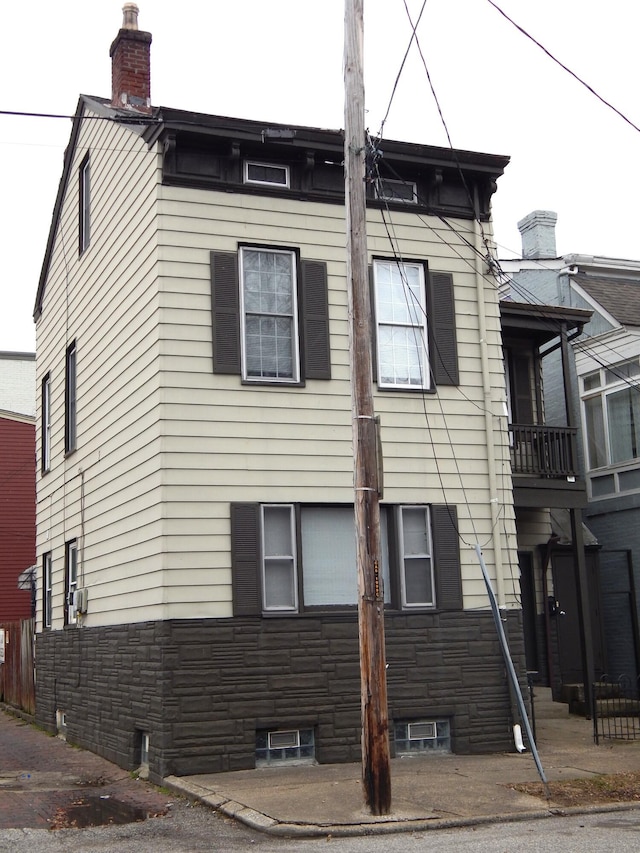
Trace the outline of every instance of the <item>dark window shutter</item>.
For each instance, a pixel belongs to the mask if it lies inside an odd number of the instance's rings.
[[[211,252],[212,329],[213,333],[213,369],[215,373],[241,374],[240,320],[239,305],[238,261],[235,253]]]
[[[434,566],[436,582],[436,607],[441,610],[461,610],[463,606],[461,570],[460,562],[457,511],[455,506],[445,505],[432,505],[431,510],[432,536],[434,555]]]
[[[331,374],[327,275],[326,263],[302,259],[301,264],[301,280],[305,379],[331,379]]]
[[[233,610],[234,616],[260,615],[262,611],[261,600],[260,567],[260,528],[259,505],[251,503],[232,503],[230,507]]]
[[[429,271],[429,318],[431,326],[431,368],[436,385],[459,385],[459,377],[455,320],[455,310],[453,278],[450,273],[433,272]]]

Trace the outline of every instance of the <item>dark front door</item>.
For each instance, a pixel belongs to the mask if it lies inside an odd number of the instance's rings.
[[[560,690],[562,685],[583,683],[582,649],[575,565],[573,555],[570,550],[555,550],[552,557],[552,568],[554,591],[550,605],[552,609],[552,619],[556,622],[557,636],[558,662],[561,685],[552,685]],[[585,553],[591,615],[591,639],[594,659],[595,679],[599,678],[605,670],[598,578],[598,554],[594,552]]]

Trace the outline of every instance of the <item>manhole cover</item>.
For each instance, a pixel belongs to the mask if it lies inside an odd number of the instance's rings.
[[[72,828],[81,828],[93,826],[121,824],[144,821],[147,816],[146,811],[142,808],[131,805],[108,796],[87,796],[75,801],[71,805],[59,808],[51,822],[51,829]]]

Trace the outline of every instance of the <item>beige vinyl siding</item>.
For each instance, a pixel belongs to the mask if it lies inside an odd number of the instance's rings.
[[[52,471],[38,480],[38,553],[53,551],[54,630],[63,622],[65,542],[77,538],[79,551],[79,585],[89,587],[87,626],[162,617],[162,513],[159,428],[160,408],[156,271],[157,251],[155,207],[159,177],[159,158],[133,133],[106,121],[86,121],[81,128],[66,191],[38,324],[38,378],[50,371],[52,379]],[[77,450],[64,458],[65,349],[75,339],[77,347]],[[78,254],[78,166],[88,150],[90,154],[91,242],[83,254]]]
[[[163,191],[161,240],[163,409],[166,533],[167,548],[177,560],[183,547],[185,565],[207,565],[220,582],[217,601],[227,606],[222,615],[231,616],[228,503],[236,500],[351,503],[353,489],[344,222],[341,207],[166,187]],[[428,259],[431,270],[452,272],[456,289],[457,328],[462,387],[440,387],[434,396],[392,391],[375,391],[375,406],[382,419],[386,502],[453,502],[459,506],[465,607],[489,606],[473,545],[491,540],[492,527],[478,325],[477,287],[473,258],[461,239],[451,251],[452,233],[439,228],[437,235],[410,214],[394,214],[394,231],[405,258]],[[302,258],[326,261],[328,274],[332,369],[332,381],[307,381],[305,388],[242,386],[238,376],[214,375],[211,362],[210,251],[236,251],[239,243],[299,247]],[[496,288],[493,282],[486,284],[487,325],[492,337],[490,355],[492,404],[498,445],[500,503],[507,506],[500,527],[509,531],[509,537],[499,536],[503,564],[511,575],[515,557],[508,447],[503,413],[505,396]],[[383,226],[379,221],[369,223],[369,255],[392,255]],[[192,612],[183,588],[179,596],[168,589],[174,615],[187,616]],[[195,567],[188,574],[193,606],[204,589],[192,576]],[[490,546],[484,555],[490,565],[495,561]]]
[[[38,480],[38,554],[51,550],[54,558],[54,628],[62,627],[65,541],[77,536],[80,547],[80,584],[89,588],[88,626],[173,618],[227,617],[232,615],[229,512],[230,501],[352,503],[353,489],[344,217],[340,206],[247,195],[161,186],[158,153],[150,152],[136,134],[107,122],[86,123],[80,134],[38,328],[38,382],[49,371],[52,379],[52,471]],[[405,259],[427,259],[432,270],[454,275],[461,387],[438,387],[436,395],[374,390],[376,412],[381,415],[385,473],[385,502],[451,503],[458,507],[465,606],[487,608],[488,603],[474,547],[480,540],[488,566],[495,576],[494,546],[499,547],[505,574],[513,573],[515,546],[498,304],[494,282],[483,282],[489,342],[490,400],[485,399],[482,384],[475,261],[466,243],[435,219],[423,222],[411,213],[393,214],[393,230]],[[304,388],[242,385],[239,377],[212,373],[210,252],[237,252],[238,242],[299,248],[302,258],[326,262],[328,274],[332,380],[309,380]],[[78,349],[78,450],[64,460],[64,361],[66,345],[75,338]],[[78,258],[77,169],[88,148],[91,152],[91,246]],[[493,413],[500,521],[496,531],[492,518],[484,410],[489,405]],[[379,212],[371,211],[369,227],[369,256],[393,256]],[[466,221],[454,224],[467,237],[473,236]]]

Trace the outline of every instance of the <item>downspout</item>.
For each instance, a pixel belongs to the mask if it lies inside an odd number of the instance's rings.
[[[498,526],[500,508],[496,472],[496,461],[494,443],[493,402],[492,400],[487,339],[484,286],[483,253],[484,248],[477,212],[477,197],[476,200],[476,216],[474,223],[475,271],[476,283],[478,320],[483,398],[483,403],[488,461],[489,488],[490,498],[491,538],[494,554],[498,607],[503,608],[506,602],[504,587],[502,551]]]

